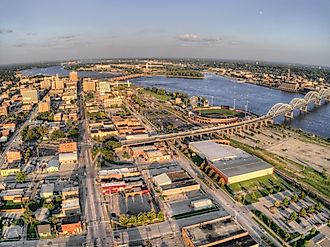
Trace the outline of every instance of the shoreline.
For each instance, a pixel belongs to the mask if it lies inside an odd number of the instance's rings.
[[[278,90],[284,92],[295,94],[295,93],[300,94],[306,95],[304,94],[308,93],[304,91],[298,91],[284,90],[277,87],[265,85],[266,84],[260,84],[257,82],[247,81],[239,80],[233,77],[227,77],[223,75],[220,75],[214,72],[210,72],[212,73],[223,78],[228,79],[235,82],[240,83],[244,83],[259,86],[272,89]]]

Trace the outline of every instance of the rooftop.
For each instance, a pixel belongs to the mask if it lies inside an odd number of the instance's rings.
[[[273,167],[269,164],[258,158],[253,156],[231,160],[223,161],[215,161],[213,164],[214,167],[219,170],[225,175],[228,177],[231,177],[249,173],[266,169],[272,168]]]
[[[232,147],[232,146],[221,144],[219,144],[213,141],[201,141],[197,142],[193,142],[189,143],[189,147],[194,151],[199,153],[205,156],[208,160],[212,162],[220,160],[227,160],[241,158],[249,157],[250,155],[240,149]]]
[[[217,219],[190,226],[184,227],[183,229],[186,233],[190,240],[193,242],[194,246],[206,246],[204,245],[211,246],[230,246],[232,245],[227,245],[231,240],[236,239],[243,237],[248,236],[248,233],[244,230],[235,222],[229,217],[225,217],[223,218]]]

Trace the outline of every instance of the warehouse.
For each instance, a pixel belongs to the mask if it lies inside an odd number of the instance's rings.
[[[222,247],[235,246],[258,247],[258,243],[250,236],[248,232],[243,229],[234,221],[229,217],[231,216],[227,216],[222,218],[204,222],[195,225],[187,226],[182,228],[182,235],[185,245],[189,247],[206,247],[215,246]]]
[[[213,170],[216,173],[222,178],[223,178],[226,184],[230,184],[235,183],[268,175],[273,174],[274,168],[269,164],[260,159],[249,154],[237,148],[232,147],[228,145],[218,144],[212,141],[203,141],[201,142],[194,142],[189,144],[190,149],[202,158],[206,158],[210,166]]]

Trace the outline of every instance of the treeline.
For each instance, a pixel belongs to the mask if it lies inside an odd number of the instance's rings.
[[[179,98],[183,99],[187,99],[189,98],[188,94],[181,92],[174,92],[168,91],[162,88],[150,87],[146,87],[145,90],[152,92],[159,95],[166,95],[172,98],[172,99]]]
[[[193,77],[202,78],[205,76],[200,71],[192,70],[187,70],[171,69],[167,69],[166,71],[166,75],[169,76],[187,77]]]

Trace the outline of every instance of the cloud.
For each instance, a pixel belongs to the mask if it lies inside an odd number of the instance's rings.
[[[219,38],[210,37],[206,37],[195,34],[184,34],[177,36],[177,39],[181,41],[188,42],[218,42],[222,40]]]
[[[0,28],[0,34],[12,33],[13,31],[14,30],[4,28]]]
[[[78,35],[64,35],[62,36],[58,36],[57,39],[67,41],[71,41],[77,38]]]
[[[28,36],[34,36],[38,34],[33,32],[32,33],[30,32],[25,34]]]
[[[208,37],[195,34],[181,34],[183,35],[176,36],[176,39],[180,41],[180,46],[187,47],[211,47],[221,45],[222,39],[218,37]]]

